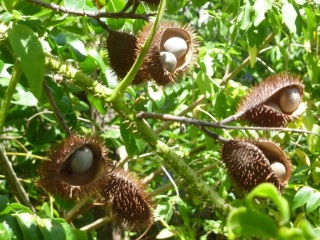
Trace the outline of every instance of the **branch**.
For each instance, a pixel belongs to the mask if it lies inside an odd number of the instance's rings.
[[[55,115],[58,120],[58,121],[62,127],[69,136],[73,134],[72,133],[70,129],[63,118],[57,105],[52,95],[48,85],[47,84],[45,79],[43,82],[43,87],[46,95],[50,103],[52,108]]]
[[[167,121],[181,122],[182,123],[195,125],[199,127],[210,127],[224,129],[248,130],[274,131],[279,131],[297,133],[303,133],[315,135],[315,136],[320,137],[320,135],[311,131],[304,130],[300,129],[285,128],[277,127],[255,127],[235,126],[221,125],[220,123],[203,121],[191,118],[183,117],[167,114],[150,113],[146,112],[140,112],[135,116],[138,118],[143,118],[158,119],[162,120]]]
[[[42,2],[44,1],[38,0],[27,0],[28,2],[59,12],[61,12],[78,16],[82,16],[89,17],[96,19],[105,18],[120,18],[137,19],[141,19],[147,21],[148,21],[150,17],[155,16],[155,13],[145,14],[136,14],[132,12],[125,13],[123,12],[113,12],[115,13],[107,12],[96,12],[80,10],[75,10],[71,9],[52,3]]]

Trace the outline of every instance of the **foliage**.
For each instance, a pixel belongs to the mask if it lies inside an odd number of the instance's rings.
[[[272,74],[285,71],[299,75],[305,86],[304,100],[308,107],[303,116],[288,126],[295,129],[299,128],[320,134],[318,106],[320,87],[319,29],[320,15],[319,1],[230,0],[226,1],[186,0],[167,1],[167,9],[161,21],[173,21],[192,25],[200,43],[199,52],[194,69],[176,83],[163,87],[150,83],[134,86],[128,85],[139,68],[139,62],[123,81],[119,81],[109,67],[105,45],[106,32],[96,18],[55,11],[24,1],[3,0],[0,9],[0,98],[1,106],[0,117],[1,145],[10,159],[15,173],[26,191],[36,212],[16,202],[16,191],[8,186],[8,181],[1,174],[0,187],[0,239],[51,239],[61,235],[61,239],[100,239],[115,226],[110,223],[92,228],[88,225],[109,214],[103,207],[94,207],[97,202],[92,199],[81,203],[80,207],[76,200],[69,202],[56,196],[50,196],[36,185],[38,166],[44,158],[49,147],[65,138],[67,134],[56,119],[51,105],[42,89],[43,80],[47,83],[60,112],[72,131],[82,134],[96,133],[103,138],[119,168],[124,167],[137,174],[148,182],[148,192],[153,196],[156,220],[146,236],[150,238],[195,239],[205,239],[228,238],[247,239],[254,236],[260,239],[316,239],[320,232],[320,178],[319,137],[314,134],[299,134],[292,132],[242,130],[242,122],[231,123],[239,129],[212,129],[218,134],[228,139],[268,138],[281,144],[292,162],[293,174],[284,193],[280,195],[272,185],[262,183],[246,195],[240,192],[230,180],[223,164],[220,153],[221,144],[204,135],[197,126],[187,125],[185,131],[181,131],[184,125],[177,123],[167,123],[153,119],[142,121],[134,116],[140,111],[178,115],[214,122],[221,120],[235,113],[238,104],[252,86]],[[56,1],[51,2],[73,10],[118,12],[126,5],[124,0],[94,1]],[[100,18],[110,29],[138,33],[146,22],[142,19],[130,17]],[[147,5],[140,4],[136,12],[140,14],[153,12]],[[120,236],[138,237],[140,233],[121,230]],[[141,53],[140,64],[146,51]]]

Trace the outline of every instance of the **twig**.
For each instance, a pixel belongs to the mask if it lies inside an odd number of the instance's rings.
[[[96,229],[105,224],[109,222],[114,218],[107,216],[102,218],[101,218],[81,228],[80,229],[80,230],[88,232],[89,231]]]
[[[204,132],[210,137],[214,139],[224,143],[227,142],[228,142],[228,140],[215,133],[210,131],[204,127],[200,127],[200,129]]]
[[[185,109],[178,114],[178,116],[183,116],[195,108],[206,100],[206,97],[204,95],[200,95],[200,96],[196,101],[191,104]],[[168,122],[166,123],[165,123],[157,129],[156,129],[155,133],[159,134],[161,132],[168,128],[169,126],[173,124],[172,122]]]
[[[55,101],[47,84],[45,80],[43,82],[43,87],[47,97],[52,107],[54,113],[58,120],[60,124],[66,132],[68,135],[72,135],[72,134],[71,130],[70,130],[62,116],[58,107]]]
[[[249,64],[250,60],[250,57],[247,57],[240,65],[231,72],[223,77],[221,83],[220,81],[220,85],[224,85],[230,79],[234,78],[234,76],[238,74],[245,66]],[[269,44],[273,39],[275,35],[275,33],[273,32],[271,33],[270,33],[261,45],[261,47],[259,51],[258,50],[258,55],[261,51],[261,49],[265,48],[267,44]]]
[[[210,127],[224,129],[248,130],[274,131],[281,131],[286,132],[301,133],[312,134],[318,137],[320,137],[320,135],[311,131],[304,130],[300,129],[285,128],[277,127],[255,127],[237,126],[233,126],[223,125],[217,122],[218,123],[212,122],[208,122],[191,118],[183,117],[167,114],[150,113],[146,112],[140,112],[135,116],[138,118],[145,118],[158,119],[168,121],[180,122],[182,123],[205,127]]]
[[[141,19],[147,21],[148,21],[151,16],[155,16],[155,13],[143,14],[136,14],[132,12],[124,13],[126,12],[96,12],[80,10],[75,10],[71,9],[52,3],[42,2],[44,1],[38,0],[27,0],[28,2],[59,12],[61,12],[78,16],[82,16],[89,17],[96,19],[105,18],[120,18],[137,19]]]
[[[2,145],[0,145],[0,161],[1,171],[4,173],[9,184],[11,189],[17,198],[20,203],[28,207],[33,211],[36,211],[31,203],[29,198],[25,190],[22,186],[18,179],[14,170],[11,163],[4,152]]]

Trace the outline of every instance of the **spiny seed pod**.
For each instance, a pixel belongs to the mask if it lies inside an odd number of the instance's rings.
[[[260,84],[253,88],[249,95],[246,97],[238,107],[238,112],[244,112],[241,118],[258,126],[267,127],[280,127],[285,126],[288,122],[292,121],[302,113],[306,108],[305,104],[301,102],[304,91],[304,87],[299,78],[287,73],[283,73],[271,76],[266,79]]]
[[[195,40],[193,30],[188,26],[184,26],[184,27],[170,23],[162,23],[159,27],[149,50],[141,67],[145,72],[149,72],[150,76],[159,85],[164,85],[175,82],[178,77],[189,71],[196,57],[198,44]],[[145,41],[152,26],[149,22],[137,36],[137,54],[139,53]]]
[[[136,58],[135,53],[136,55],[136,45],[137,41],[136,36],[125,32],[119,32],[110,30],[106,42],[106,47],[108,52],[108,56],[109,64],[112,69],[119,78],[122,79],[125,77],[134,63]],[[140,70],[136,75],[132,83],[134,84],[138,84],[149,78],[149,74],[144,71]]]
[[[141,1],[143,2],[147,5],[152,8],[155,8],[159,6],[160,2],[160,0],[145,0]]]
[[[117,222],[125,225],[129,229],[133,229],[138,230],[146,227],[151,224],[154,220],[153,211],[151,206],[151,202],[150,198],[145,191],[145,186],[131,174],[122,170],[116,170],[111,173],[105,176],[104,182],[103,180],[100,185],[101,191],[101,197],[104,202],[110,203],[110,207],[111,213],[114,217]]]
[[[57,146],[54,146],[49,150],[48,159],[43,161],[38,171],[40,176],[39,185],[48,192],[54,194],[56,193],[65,198],[70,199],[74,198],[79,199],[84,196],[90,195],[97,190],[98,183],[102,178],[105,172],[112,169],[112,162],[107,157],[108,151],[104,144],[103,140],[96,136],[82,136],[74,134],[69,137]]]
[[[231,179],[238,186],[245,191],[249,191],[260,183],[267,182],[274,184],[279,191],[282,192],[287,184],[289,179],[291,176],[291,165],[284,153],[275,143],[266,140],[252,141],[239,141],[232,140],[225,142],[222,148],[222,156]]]

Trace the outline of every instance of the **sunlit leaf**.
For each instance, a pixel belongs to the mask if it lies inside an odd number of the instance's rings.
[[[289,221],[290,217],[290,212],[288,203],[286,199],[280,195],[275,186],[269,183],[262,183],[256,187],[249,193],[245,199],[246,202],[248,206],[252,211],[255,207],[253,202],[255,197],[260,198],[267,198],[273,201],[276,205],[278,209],[281,214],[283,223],[287,223]]]
[[[10,43],[16,54],[20,58],[22,66],[23,71],[27,77],[30,88],[35,97],[39,99],[41,95],[42,89],[42,82],[44,77],[45,69],[45,58],[42,46],[39,39],[33,31],[25,25],[19,24],[13,24],[12,28],[8,30],[8,35]]]
[[[233,238],[235,236],[253,236],[259,238],[275,238],[277,235],[277,227],[275,223],[270,216],[264,213],[257,211],[249,210],[244,207],[241,207],[234,210],[229,214],[227,222],[228,231],[229,237]]]
[[[310,197],[307,201],[306,208],[306,212],[308,213],[313,211],[320,206],[320,192],[316,191],[317,192],[312,193]]]
[[[298,15],[295,9],[291,3],[287,2],[286,1],[282,7],[282,14],[283,20],[286,25],[291,33],[296,33],[297,28],[296,23],[296,19]]]
[[[293,210],[305,204],[309,199],[313,192],[313,189],[309,187],[304,187],[300,188],[294,197],[293,202]]]

